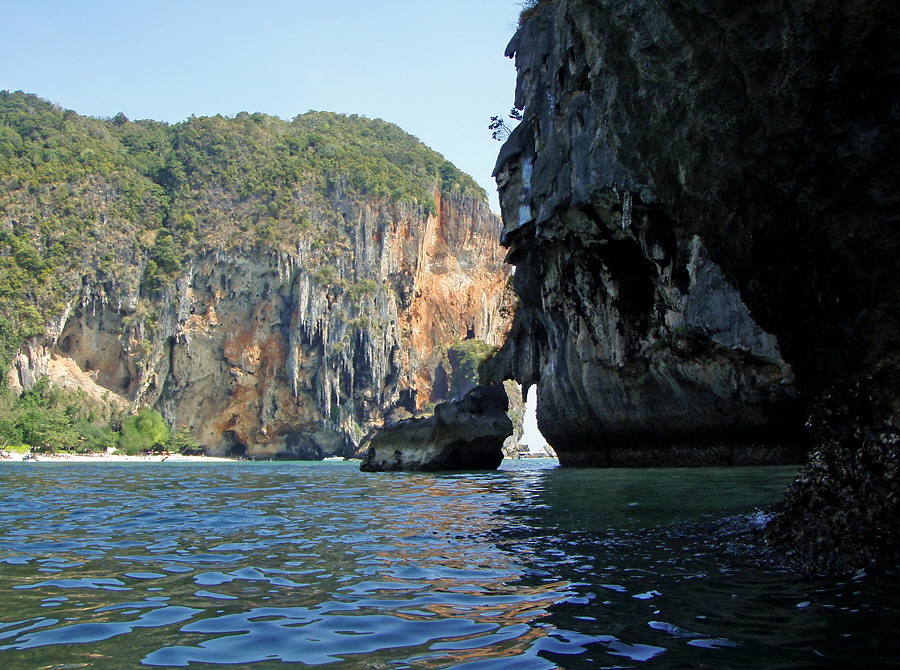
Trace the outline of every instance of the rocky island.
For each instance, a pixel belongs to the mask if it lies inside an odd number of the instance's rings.
[[[523,117],[502,148],[496,167],[509,263],[515,264],[514,287],[521,301],[509,338],[488,367],[489,379],[515,378],[525,385],[538,384],[538,423],[564,465],[654,465],[672,462],[765,462],[809,441],[812,454],[767,530],[768,541],[808,569],[840,569],[900,559],[900,298],[898,203],[900,57],[894,43],[900,21],[892,2],[714,3],[703,0],[545,0],[530,4],[506,53],[517,61],[516,106]]]

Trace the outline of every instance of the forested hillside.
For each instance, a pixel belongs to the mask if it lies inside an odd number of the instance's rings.
[[[452,236],[459,234],[460,248],[482,231],[490,238],[497,228],[476,182],[400,128],[385,121],[313,111],[288,121],[262,114],[194,118],[172,125],[146,120],[88,118],[23,92],[0,92],[0,368],[12,371],[12,386],[29,387],[47,372],[52,357],[70,357],[102,387],[126,399],[131,409],[154,404],[172,422],[188,422],[176,406],[173,343],[188,340],[184,333],[199,326],[191,318],[200,311],[205,318],[235,291],[227,284],[259,270],[261,285],[240,299],[247,308],[275,285],[268,275],[279,275],[279,310],[294,310],[272,319],[293,351],[282,354],[294,398],[302,396],[296,373],[316,350],[320,365],[359,367],[352,355],[374,331],[373,322],[411,308],[417,281],[425,281],[426,232],[443,247],[434,257],[443,264]],[[306,412],[301,423],[341,423],[342,408],[360,391],[351,386],[320,401],[321,417]],[[299,339],[287,331],[297,328],[297,300],[307,300],[310,285],[323,296],[325,310]],[[456,313],[429,335],[428,353],[451,329],[456,339],[470,335]],[[79,356],[72,330],[77,321],[79,337],[89,330],[119,340],[92,345],[93,354]],[[387,357],[404,332],[378,331],[375,340],[392,340],[377,347]],[[496,340],[497,323],[492,323],[477,339]],[[97,364],[97,356],[110,357],[117,346],[118,363]],[[416,360],[414,376],[431,379],[436,364],[425,374]],[[410,385],[390,378],[394,396]],[[229,265],[213,287],[210,274]],[[367,380],[381,392],[386,380]],[[345,347],[343,363],[332,359]],[[503,274],[499,261],[489,273]],[[407,341],[412,337],[411,324],[405,324]],[[102,312],[96,325],[86,322]]]

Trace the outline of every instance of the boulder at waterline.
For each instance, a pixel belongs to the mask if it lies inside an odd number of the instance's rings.
[[[502,383],[473,388],[463,399],[437,405],[431,417],[409,419],[390,424],[381,429],[371,441],[360,468],[363,471],[424,471],[497,469],[503,457],[502,449],[504,441],[513,433],[513,424],[507,413],[508,399]]]

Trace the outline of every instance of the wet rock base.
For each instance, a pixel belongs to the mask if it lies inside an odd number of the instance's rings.
[[[402,420],[385,426],[373,437],[359,469],[366,472],[389,471],[431,471],[496,470],[503,458],[503,443],[513,432],[513,424],[507,414],[508,400],[503,384],[475,387],[461,400],[438,404],[432,417]]]

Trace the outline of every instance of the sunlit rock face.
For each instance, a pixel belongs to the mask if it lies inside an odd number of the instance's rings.
[[[761,446],[792,442],[808,416],[818,451],[789,493],[786,507],[772,525],[769,538],[812,567],[858,564],[898,556],[897,446],[900,411],[898,236],[898,89],[897,6],[886,2],[712,3],[702,0],[545,0],[527,13],[509,48],[519,71],[515,103],[525,117],[502,148],[496,171],[510,261],[516,265],[515,288],[522,301],[509,339],[490,373],[539,384],[538,424],[565,464],[661,463],[677,444],[706,445],[692,452],[700,461],[739,460]]]
[[[31,344],[16,360],[10,381],[25,386],[54,369],[51,360],[71,360],[93,385],[130,406],[154,405],[172,425],[188,427],[211,454],[243,455],[252,458],[321,458],[330,454],[351,455],[374,426],[423,411],[429,403],[446,400],[453,372],[445,353],[452,342],[471,337],[498,346],[509,325],[508,274],[499,242],[500,224],[484,199],[436,191],[436,214],[418,206],[362,197],[337,184],[329,191],[327,206],[310,206],[311,224],[333,232],[326,245],[309,236],[301,238],[292,252],[252,243],[227,250],[204,249],[192,256],[173,285],[152,296],[140,283],[86,283],[46,341]]]

